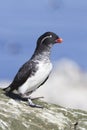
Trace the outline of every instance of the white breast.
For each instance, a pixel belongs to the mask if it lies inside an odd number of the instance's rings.
[[[35,75],[27,79],[27,80],[23,85],[19,87],[18,91],[20,92],[18,93],[24,94],[28,92],[33,91],[42,83],[43,83],[46,78],[47,78],[50,73],[52,69],[52,65],[49,61],[48,63],[40,62],[38,68],[39,66],[39,68]]]

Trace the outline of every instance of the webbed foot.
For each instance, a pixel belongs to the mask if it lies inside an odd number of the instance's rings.
[[[36,104],[31,101],[38,98],[30,99],[32,98],[28,98],[28,100],[29,106],[39,108],[43,108],[43,106],[39,105]]]

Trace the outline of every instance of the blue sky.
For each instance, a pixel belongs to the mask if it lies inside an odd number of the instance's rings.
[[[62,58],[68,58],[73,60],[81,66],[82,68],[87,70],[87,63],[86,59],[87,51],[87,0],[72,0],[43,0],[45,1],[37,0],[38,1],[33,0],[27,1],[29,0],[14,0],[2,0],[4,1],[0,1],[0,79],[12,79],[20,66],[27,60],[30,58],[33,52],[36,45],[36,41],[38,37],[42,34],[47,31],[52,31],[56,33],[61,37],[63,38],[64,42],[60,45],[55,45],[53,49],[52,50],[52,57],[51,55],[52,62],[57,61]]]

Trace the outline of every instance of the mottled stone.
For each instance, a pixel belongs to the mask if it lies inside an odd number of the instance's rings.
[[[0,91],[0,130],[87,130],[87,113],[86,111],[78,110],[71,109],[62,107],[57,105],[47,103],[40,100],[34,102],[36,102],[36,103],[44,106],[44,108],[43,109],[37,108],[32,108],[27,105],[27,102],[20,101],[14,100],[6,96],[5,95],[1,89]]]

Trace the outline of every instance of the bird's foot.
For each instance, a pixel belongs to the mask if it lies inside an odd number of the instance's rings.
[[[32,100],[37,100],[35,99],[45,98],[42,96],[38,96],[40,97],[28,97]]]
[[[36,98],[31,98],[33,99],[29,98],[28,99],[29,106],[39,108],[43,108],[43,106],[39,105],[36,104],[31,101],[39,98],[43,98],[42,97],[38,97]]]

